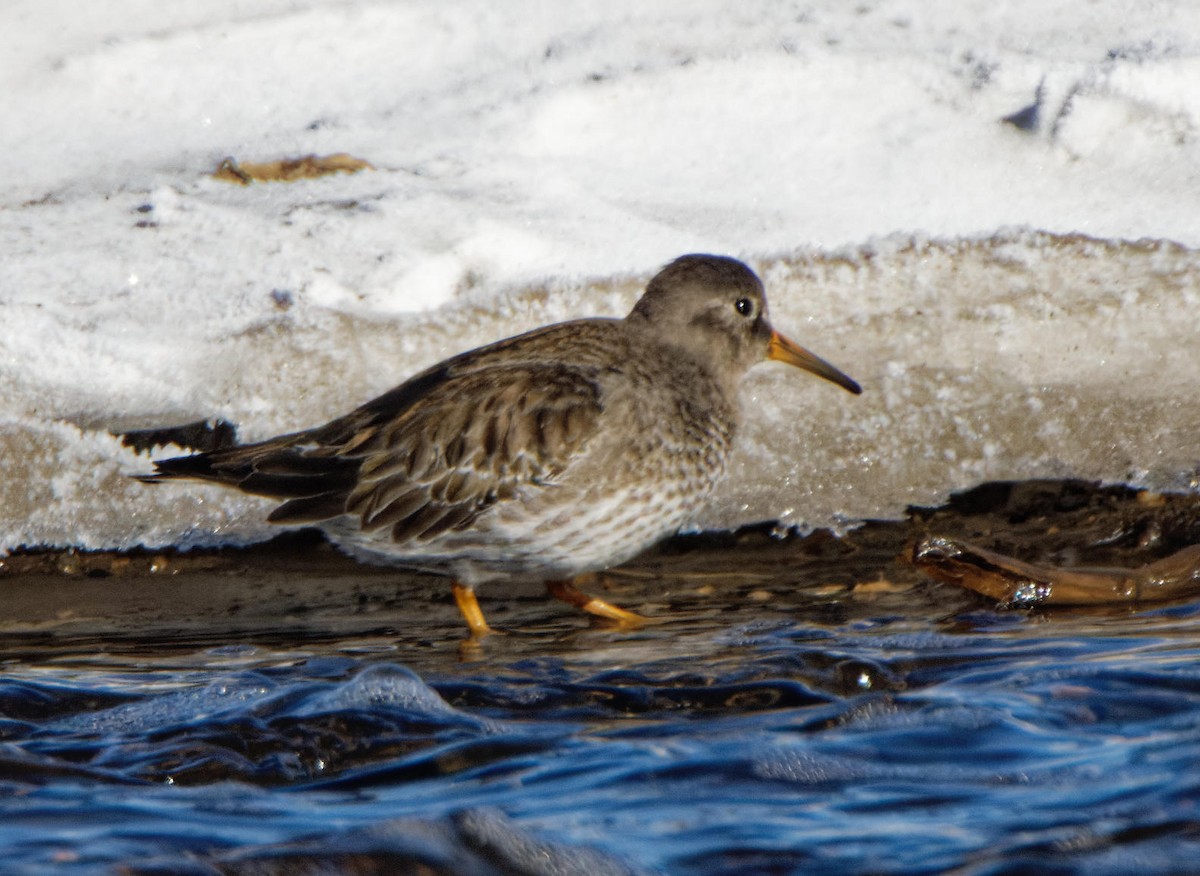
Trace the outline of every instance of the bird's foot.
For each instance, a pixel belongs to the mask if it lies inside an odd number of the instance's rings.
[[[658,619],[650,618],[622,608],[597,597],[592,596],[579,590],[572,581],[560,581],[547,582],[547,590],[550,595],[595,616],[616,622],[620,628],[633,629],[662,622]]]
[[[470,639],[480,641],[495,632],[488,624],[482,612],[472,588],[455,580],[452,584],[452,591],[458,608],[470,631]]]

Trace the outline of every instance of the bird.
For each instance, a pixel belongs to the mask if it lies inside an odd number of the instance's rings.
[[[285,527],[318,526],[340,549],[365,562],[437,572],[450,578],[452,593],[473,640],[491,633],[474,588],[501,578],[544,581],[549,594],[594,615],[635,626],[649,619],[581,591],[577,583],[630,559],[692,521],[727,467],[742,415],[737,392],[744,373],[764,360],[775,360],[810,372],[858,395],[862,387],[835,367],[772,328],[763,283],[747,264],[726,256],[692,254],[676,258],[654,276],[625,318],[587,318],[557,323],[452,356],[324,425],[250,443],[154,461],[154,473],[137,476],[147,482],[187,479],[210,482],[279,501],[267,520]]]

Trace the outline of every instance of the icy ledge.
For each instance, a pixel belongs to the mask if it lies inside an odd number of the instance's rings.
[[[804,526],[842,525],[860,518],[898,516],[908,504],[934,502],[952,490],[990,479],[1073,476],[1169,489],[1194,489],[1198,481],[1195,436],[1200,433],[1200,346],[1195,340],[1200,253],[1165,241],[1121,242],[1008,230],[987,238],[937,241],[894,236],[836,254],[806,251],[755,261],[767,284],[776,326],[857,377],[866,390],[858,399],[782,366],[767,364],[752,373],[743,393],[748,420],[732,470],[696,526],[715,527],[773,518]],[[150,488],[126,477],[149,469],[148,460],[125,447],[107,430],[222,415],[241,425],[246,439],[321,422],[451,352],[561,318],[620,313],[634,301],[645,276],[574,283],[548,283],[386,322],[322,307],[283,309],[232,332],[193,332],[168,371],[176,396],[115,392],[110,408],[96,390],[82,391],[67,411],[61,398],[39,404],[39,375],[9,366],[16,397],[0,421],[0,450],[7,476],[0,480],[0,550],[35,545],[123,548],[135,546],[243,544],[274,534],[263,521],[268,504],[210,487],[171,484]],[[127,328],[97,323],[90,343],[102,349],[107,336],[129,339]]]

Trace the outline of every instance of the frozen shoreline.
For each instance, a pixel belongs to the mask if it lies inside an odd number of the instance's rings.
[[[747,421],[731,471],[696,526],[719,529],[771,518],[804,527],[844,525],[858,519],[900,516],[908,504],[935,504],[951,492],[986,480],[1076,477],[1178,490],[1196,487],[1194,441],[1200,422],[1192,376],[1200,365],[1189,322],[1170,315],[1191,312],[1200,298],[1200,253],[1174,244],[1111,242],[1013,231],[987,239],[933,242],[896,237],[832,257],[811,253],[758,264],[772,294],[774,323],[851,372],[866,388],[856,399],[769,363],[753,371],[742,394]],[[293,307],[226,340],[213,361],[200,365],[189,381],[203,391],[173,422],[183,423],[205,415],[226,417],[249,439],[320,422],[390,387],[411,370],[504,332],[518,312],[534,325],[558,319],[562,299],[574,296],[600,304],[602,313],[623,313],[637,296],[642,277],[511,291],[475,308],[411,316],[399,332],[393,322]],[[271,503],[198,484],[143,485],[127,477],[149,469],[149,458],[125,447],[107,430],[169,423],[106,419],[100,411],[85,419],[7,418],[0,426],[0,446],[36,477],[0,486],[3,545],[75,545],[88,548],[249,543],[279,532],[263,522]],[[363,363],[412,362],[398,374],[363,367]],[[338,380],[312,381],[313,373],[339,374]]]

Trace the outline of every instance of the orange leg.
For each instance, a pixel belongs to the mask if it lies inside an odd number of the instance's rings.
[[[617,621],[623,625],[640,626],[654,622],[653,620],[624,609],[580,591],[572,580],[547,581],[547,590],[550,595],[593,615]],[[595,575],[579,576],[576,581],[595,581]]]
[[[485,619],[472,588],[454,580],[452,584],[452,591],[457,605],[470,630],[472,638],[482,638],[493,632]]]

